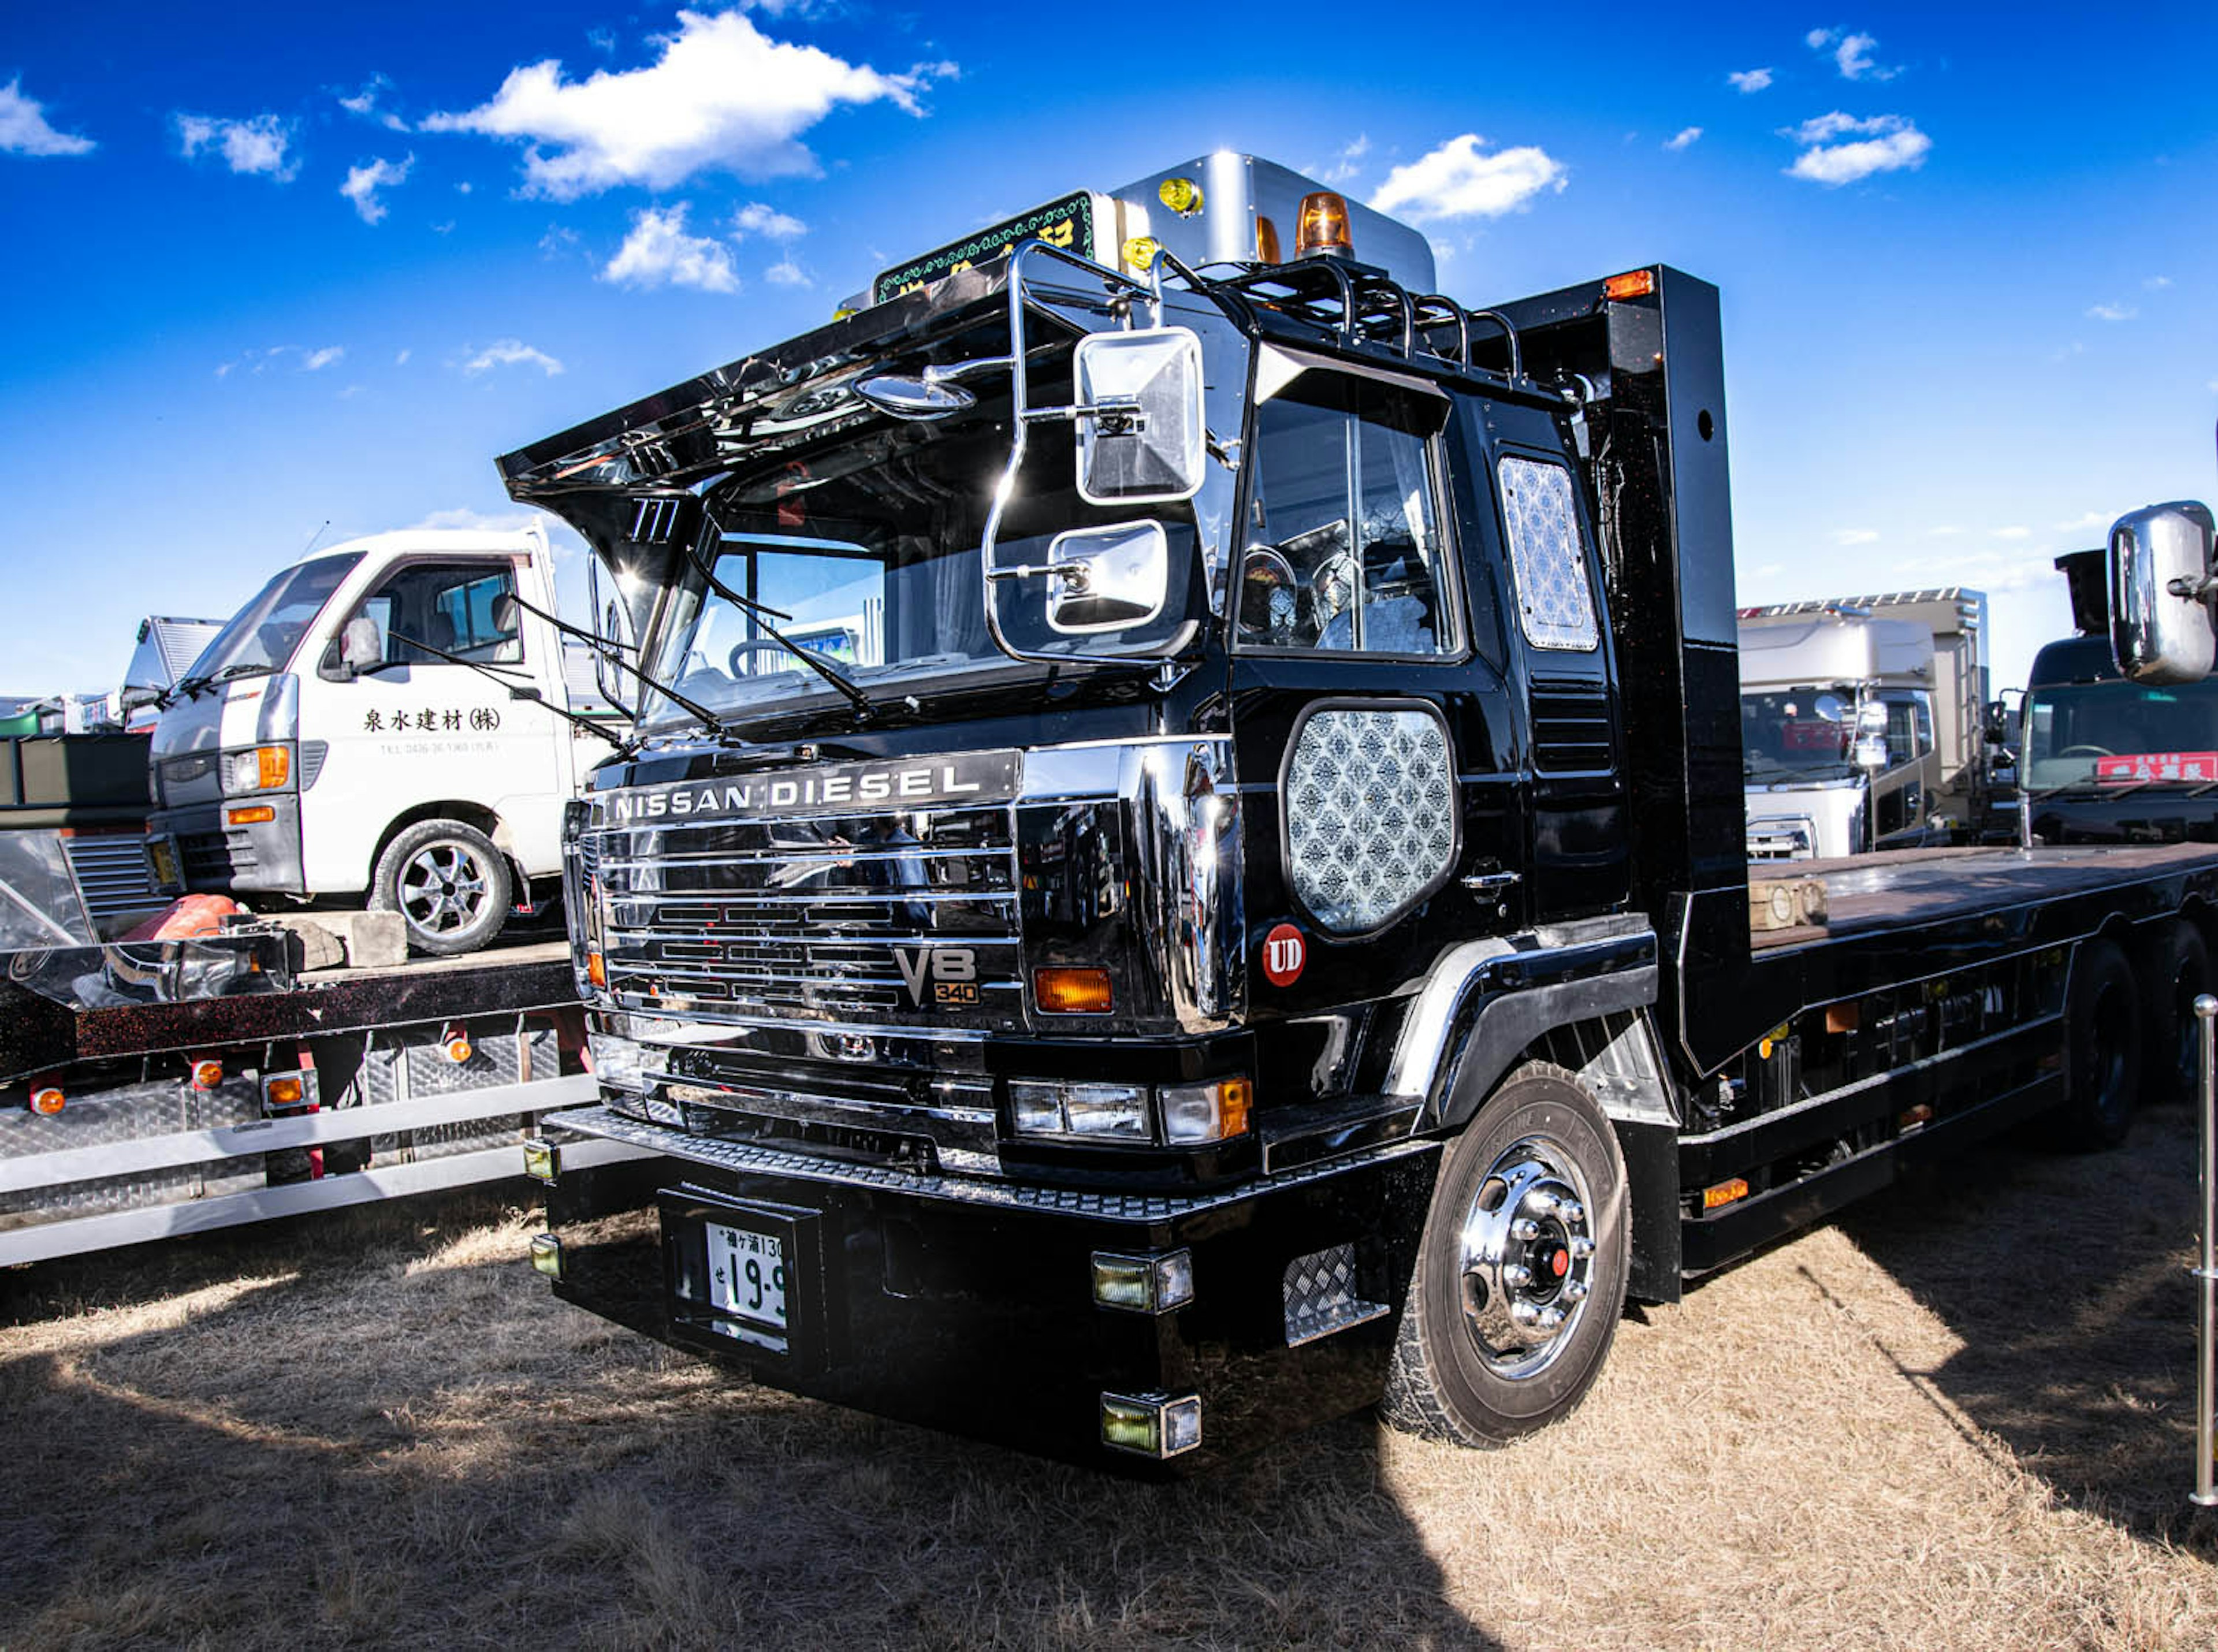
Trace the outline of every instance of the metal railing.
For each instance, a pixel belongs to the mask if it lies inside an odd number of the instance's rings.
[[[2214,1463],[2214,1426],[2218,1426],[2218,996],[2200,994],[2192,1005],[2198,1022],[2200,1131],[2199,1182],[2200,1208],[2197,1264],[2192,1271],[2197,1284],[2196,1464],[2192,1502],[2206,1507],[2218,1506],[2218,1463]]]

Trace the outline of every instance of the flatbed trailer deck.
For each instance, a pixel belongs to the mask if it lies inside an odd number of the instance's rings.
[[[256,1221],[518,1175],[516,1144],[542,1113],[591,1097],[595,1085],[582,1067],[574,979],[565,944],[538,940],[459,957],[282,974],[273,988],[130,1002],[86,983],[107,956],[143,960],[161,951],[140,946],[13,955],[0,988],[0,1066],[13,1106],[0,1107],[0,1265],[25,1263]]]

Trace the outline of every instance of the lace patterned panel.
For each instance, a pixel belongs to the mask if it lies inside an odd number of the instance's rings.
[[[1455,847],[1457,793],[1445,729],[1434,715],[1416,711],[1329,709],[1315,714],[1304,724],[1289,767],[1286,796],[1292,879],[1296,894],[1321,927],[1332,933],[1354,934],[1374,930],[1407,909],[1450,869]]]
[[[1598,646],[1598,628],[1578,530],[1569,472],[1559,465],[1510,456],[1500,461],[1499,477],[1508,543],[1519,593],[1521,624],[1527,640],[1537,647],[1585,651]]]

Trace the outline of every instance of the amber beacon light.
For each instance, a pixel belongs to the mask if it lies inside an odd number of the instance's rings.
[[[1353,247],[1348,205],[1343,197],[1331,191],[1317,191],[1303,197],[1297,213],[1297,256],[1304,257],[1322,254],[1341,257],[1353,256]]]

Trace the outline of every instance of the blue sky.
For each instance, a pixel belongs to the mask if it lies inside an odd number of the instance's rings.
[[[2218,494],[2218,113],[2200,83],[2218,40],[2210,5],[2113,8],[1876,6],[1430,9],[1422,40],[1323,8],[1162,8],[1105,28],[1100,8],[901,9],[864,0],[785,0],[731,10],[519,9],[505,15],[397,0],[374,9],[110,8],[94,28],[52,9],[15,15],[0,44],[1,520],[10,601],[0,609],[0,690],[110,688],[144,613],[223,615],[313,537],[513,516],[492,467],[495,455],[818,322],[881,266],[1079,185],[1110,186],[1221,145],[1266,154],[1397,205],[1433,238],[1447,291],[1479,305],[1664,258],[1723,288],[1741,592],[1744,603],[1963,582],[1995,593],[1998,688],[2020,681],[2035,645],[2069,627],[2054,554],[2095,542],[2111,516],[2152,499]]]

